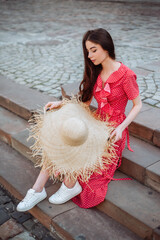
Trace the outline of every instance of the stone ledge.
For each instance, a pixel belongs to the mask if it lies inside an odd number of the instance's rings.
[[[34,112],[41,107],[43,107],[47,102],[57,100],[55,97],[50,97],[44,94],[39,92],[36,90],[31,89],[23,85],[21,85],[11,81],[7,78],[1,75],[0,76],[0,105],[5,108],[27,120],[31,117],[32,113],[33,112]]]
[[[11,138],[11,146],[20,153],[28,159],[32,161],[34,164],[36,161],[36,157],[35,159],[32,155],[32,152],[30,148],[31,144],[32,146],[34,142],[33,139],[30,139],[29,142],[27,140],[29,136],[29,131],[30,130],[26,129],[18,133],[12,135]]]
[[[160,160],[160,149],[148,143],[136,138],[132,136],[130,137],[131,147],[133,148],[134,152],[129,151],[127,148],[123,151],[122,159],[122,163],[120,167],[120,171],[132,177],[142,183],[150,187],[159,192],[160,192],[160,188],[156,187],[160,185],[160,172],[158,168],[156,173],[154,170],[151,175],[147,174],[147,169],[149,169]],[[146,181],[146,176],[148,179],[153,178],[154,180],[153,184],[151,185],[148,184],[148,181]]]
[[[144,186],[136,181],[112,181],[109,186],[108,191],[105,202],[101,203],[98,207],[98,209],[104,212],[111,217],[117,221],[124,225],[132,231],[134,232],[144,239],[152,239],[153,234],[155,229],[160,225],[160,203],[159,198],[160,200],[160,194],[153,190],[149,188]],[[114,176],[116,178],[123,178],[127,176],[117,171]]]
[[[29,127],[29,124],[23,119],[9,111],[1,107],[0,108],[0,139],[5,142],[11,145],[11,135],[14,134],[15,134]]]
[[[153,137],[153,141],[154,145],[158,146],[159,148],[160,146],[160,127],[158,130],[157,128],[154,132]]]

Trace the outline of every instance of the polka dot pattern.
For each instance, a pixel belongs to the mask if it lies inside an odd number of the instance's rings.
[[[136,76],[134,72],[122,63],[121,62],[120,68],[116,71],[112,73],[106,81],[104,87],[100,74],[98,77],[95,85],[93,91],[93,95],[97,101],[98,105],[97,113],[101,118],[103,120],[109,119],[110,122],[114,122],[116,127],[123,122],[126,117],[124,111],[125,113],[125,108],[127,104],[128,100],[132,100],[136,98],[139,94],[139,89],[136,80]],[[81,208],[90,208],[95,206],[104,201],[107,191],[108,187],[108,183],[112,180],[115,170],[121,165],[121,160],[122,152],[125,148],[125,144],[128,132],[128,129],[124,129],[122,136],[122,139],[116,142],[116,152],[118,157],[114,161],[106,171],[102,170],[101,174],[95,172],[91,177],[88,183],[84,183],[79,180],[83,190],[80,194],[71,200]]]

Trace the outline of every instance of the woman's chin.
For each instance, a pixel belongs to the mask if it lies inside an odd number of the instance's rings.
[[[91,62],[95,65],[99,65],[100,64],[95,61],[93,61]]]

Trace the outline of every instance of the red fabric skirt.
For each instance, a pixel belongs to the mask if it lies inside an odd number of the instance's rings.
[[[72,201],[80,207],[83,208],[90,208],[95,206],[104,201],[107,192],[108,186],[108,184],[112,179],[116,169],[120,166],[120,164],[123,148],[124,150],[126,135],[126,131],[124,131],[122,139],[117,142],[116,145],[116,152],[118,157],[114,161],[114,163],[110,164],[109,169],[108,168],[105,172],[104,169],[101,173],[101,174],[96,173],[92,174],[92,175],[87,183],[79,181],[79,182],[83,189],[81,193],[72,199]]]

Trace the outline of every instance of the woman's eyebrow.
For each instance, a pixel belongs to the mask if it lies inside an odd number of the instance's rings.
[[[94,46],[90,48],[90,50],[97,47]]]
[[[92,48],[96,48],[96,46],[92,46],[94,47],[89,48],[89,50],[94,49]],[[87,50],[88,52],[88,49]]]

